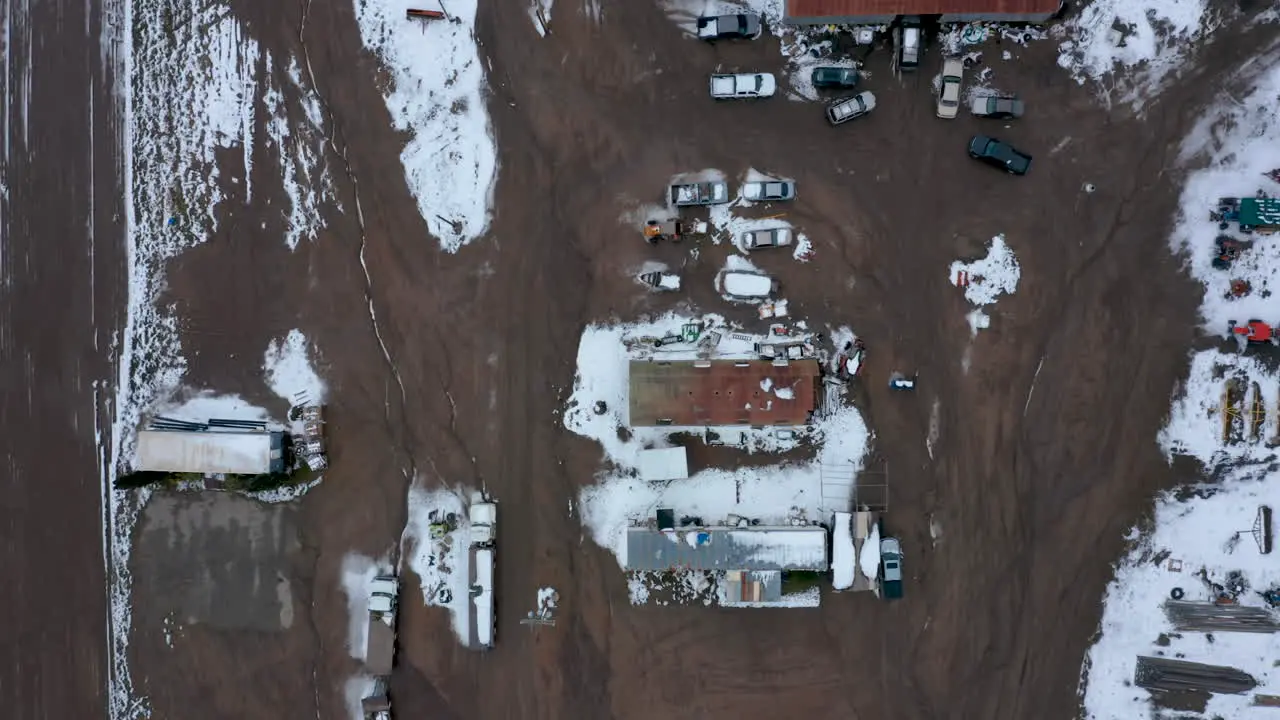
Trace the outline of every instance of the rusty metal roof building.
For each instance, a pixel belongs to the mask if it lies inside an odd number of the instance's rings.
[[[677,362],[653,361],[632,361],[630,365],[629,422],[632,427],[673,426],[794,426],[806,424],[817,406],[820,369],[816,360],[806,359],[782,364],[758,360],[709,360]]]
[[[784,22],[795,25],[859,25],[888,23],[901,16],[937,16],[941,23],[981,22],[1040,23],[1049,21],[1061,8],[1063,0],[784,0]]]

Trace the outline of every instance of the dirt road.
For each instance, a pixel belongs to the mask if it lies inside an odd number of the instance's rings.
[[[349,5],[262,8],[241,2],[236,8],[265,46],[306,55],[331,115],[340,200],[365,216],[336,215],[324,237],[293,254],[214,241],[175,262],[172,296],[200,326],[188,335],[191,381],[266,399],[252,358],[289,327],[303,327],[326,354],[335,454],[325,482],[301,503],[295,594],[303,620],[270,637],[192,626],[170,650],[154,624],[140,628],[136,670],[152,685],[158,718],[341,717],[343,682],[356,668],[346,649],[347,607],[337,579],[344,553],[386,554],[399,538],[407,477],[488,487],[504,505],[503,544],[498,574],[500,646],[484,655],[457,649],[442,616],[405,597],[394,701],[408,717],[629,717],[1009,718],[1074,716],[1080,663],[1122,534],[1142,513],[1153,490],[1175,483],[1153,441],[1193,333],[1195,291],[1165,247],[1176,191],[1175,146],[1213,84],[1262,40],[1255,33],[1212,45],[1196,77],[1135,118],[1117,107],[1107,112],[1056,67],[1051,44],[1034,45],[994,69],[999,87],[1018,90],[1032,111],[1002,135],[1038,158],[1028,178],[1010,178],[965,159],[968,135],[995,127],[967,117],[948,123],[934,118],[928,69],[901,81],[891,76],[885,51],[870,56],[868,85],[881,99],[872,116],[840,128],[827,127],[818,105],[784,101],[714,104],[706,96],[706,74],[714,69],[780,70],[776,40],[710,47],[685,38],[650,2],[610,5],[602,18],[558,6],[551,36],[539,40],[525,13],[482,5],[479,36],[491,61],[491,111],[503,154],[492,239],[452,256],[438,253],[402,180],[399,147],[375,84],[377,66],[361,49]],[[614,559],[587,539],[567,503],[594,474],[600,449],[560,428],[556,415],[572,384],[577,339],[584,322],[663,308],[626,278],[647,257],[683,263],[681,248],[649,248],[617,218],[636,203],[657,201],[671,174],[711,167],[736,175],[752,167],[797,178],[800,196],[786,218],[814,239],[817,256],[809,265],[761,254],[759,264],[780,277],[797,316],[853,326],[872,348],[862,400],[893,482],[892,527],[905,540],[908,599],[893,605],[848,595],[825,598],[820,611],[744,612],[630,606]],[[1018,292],[994,307],[991,329],[971,338],[963,298],[946,277],[950,261],[974,255],[997,233],[1004,233],[1024,268]],[[708,289],[727,248],[706,246],[684,273],[702,310],[724,310]],[[534,633],[517,624],[546,584],[561,591],[561,622]],[[210,297],[209,267],[252,278],[237,303]],[[922,383],[914,395],[890,395],[884,382],[894,369],[919,370]],[[940,435],[931,460],[924,444],[935,401]],[[149,618],[164,616],[167,597],[138,598]],[[249,225],[264,198],[235,213]],[[942,531],[936,546],[929,536],[930,515]]]
[[[110,438],[110,401],[115,374],[112,364],[124,306],[123,201],[116,111],[109,51],[98,46],[115,3],[99,4],[68,17],[56,3],[26,3],[6,10],[3,140],[0,144],[0,386],[0,455],[3,459],[4,496],[0,504],[0,604],[9,616],[0,631],[0,704],[12,718],[101,718],[108,671],[99,433]]]

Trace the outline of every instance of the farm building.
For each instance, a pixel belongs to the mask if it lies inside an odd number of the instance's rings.
[[[1015,23],[1045,23],[1061,10],[1062,0],[785,0],[783,23],[794,25],[886,25],[903,16],[932,17],[943,23],[992,22]]]
[[[722,605],[766,606],[770,604],[783,604],[783,573],[791,571],[825,572],[830,568],[826,528],[818,526],[783,527],[737,527],[657,529],[646,527],[632,527],[627,530],[626,571],[667,571],[671,570],[724,571]]]
[[[145,472],[257,475],[284,472],[285,462],[283,447],[284,436],[283,432],[251,431],[210,431],[142,430],[138,432],[135,464],[135,470]]]
[[[806,424],[817,407],[820,370],[817,360],[805,359],[788,362],[756,360],[705,360],[674,362],[638,360],[630,363],[629,399],[630,425],[634,427],[677,426],[797,426]]]

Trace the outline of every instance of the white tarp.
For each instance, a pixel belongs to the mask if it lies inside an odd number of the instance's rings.
[[[214,474],[214,473],[255,475],[268,473],[271,469],[271,432],[203,432],[139,430],[136,451],[135,470],[142,471]]]
[[[654,482],[681,479],[687,479],[689,476],[686,450],[682,447],[642,450],[639,454],[638,470],[641,480]]]
[[[833,586],[835,590],[845,590],[853,586],[856,562],[853,538],[851,530],[851,514],[846,512],[836,512],[832,540],[832,560]]]
[[[880,534],[878,525],[873,525],[869,536],[863,546],[859,562],[860,569],[865,577],[874,582],[878,576],[880,564]]]

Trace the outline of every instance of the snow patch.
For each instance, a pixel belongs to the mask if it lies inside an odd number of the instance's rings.
[[[1068,38],[1060,45],[1058,62],[1077,82],[1111,80],[1115,88],[1123,90],[1122,101],[1141,107],[1145,100],[1158,92],[1164,80],[1178,71],[1193,44],[1213,31],[1220,23],[1207,13],[1209,0],[1094,0],[1083,7],[1079,15],[1065,23],[1060,32]],[[1133,70],[1129,77],[1120,78],[1116,74]]]
[[[304,82],[296,58],[291,57],[285,72],[294,89],[302,97],[300,102],[305,122],[291,121],[288,115],[284,93],[272,80],[274,59],[268,52],[266,58],[267,84],[263,99],[268,117],[266,128],[269,144],[277,148],[282,185],[289,202],[285,227],[285,243],[293,251],[303,239],[314,240],[319,231],[326,226],[321,209],[323,202],[336,202],[336,195],[328,169],[324,164],[324,123],[318,97]]]
[[[1115,577],[1106,590],[1098,640],[1089,651],[1083,675],[1085,710],[1096,719],[1152,717],[1151,693],[1131,683],[1137,655],[1164,655],[1189,661],[1240,668],[1259,681],[1258,693],[1280,694],[1280,671],[1273,661],[1280,649],[1280,635],[1230,632],[1201,633],[1175,630],[1161,608],[1175,587],[1183,589],[1184,601],[1209,603],[1217,593],[1196,574],[1203,569],[1208,579],[1223,586],[1228,572],[1239,571],[1248,587],[1236,600],[1240,605],[1265,606],[1258,592],[1280,586],[1280,567],[1259,552],[1249,530],[1257,517],[1259,506],[1274,501],[1278,478],[1273,470],[1256,473],[1241,472],[1217,486],[1192,493],[1165,493],[1156,500],[1153,529],[1147,534],[1132,530],[1133,547],[1118,564]],[[1252,693],[1237,695],[1212,695],[1203,716],[1241,719],[1270,717],[1268,709],[1252,706]]]
[[[275,394],[293,404],[322,404],[325,398],[326,387],[313,368],[310,356],[311,346],[306,337],[299,329],[292,329],[282,341],[271,341],[264,355],[264,373],[268,383]]]
[[[377,679],[363,674],[358,674],[347,679],[344,685],[344,697],[349,719],[354,720],[366,720],[363,710],[362,700],[366,697],[370,697],[377,690]]]
[[[1275,457],[1275,451],[1266,445],[1277,433],[1276,417],[1280,410],[1280,379],[1257,358],[1212,349],[1193,354],[1187,378],[1175,396],[1168,423],[1158,436],[1158,441],[1170,462],[1176,454],[1193,457],[1210,470],[1225,462],[1259,461]],[[1224,435],[1224,407],[1225,383],[1230,377],[1238,381],[1238,394],[1234,401],[1233,428]],[[1254,397],[1253,382],[1258,383],[1261,405],[1266,415],[1257,437],[1250,438],[1249,407]]]
[[[804,233],[799,233],[796,237],[793,253],[793,259],[802,263],[807,263],[812,259],[815,253],[810,239]]]
[[[546,37],[551,21],[554,0],[530,0],[528,8],[528,14],[533,25],[540,37]]]
[[[949,268],[949,279],[952,284],[963,288],[967,301],[980,308],[994,303],[1001,295],[1014,293],[1020,278],[1020,267],[1015,256],[1006,243],[1003,235],[996,235],[990,242],[986,257],[970,262],[956,261]],[[989,317],[979,309],[966,316],[974,336],[980,328],[989,327]]]
[[[344,557],[341,568],[341,585],[346,595],[349,613],[348,640],[348,650],[351,657],[364,662],[367,648],[367,637],[369,624],[368,605],[370,594],[370,586],[374,578],[381,574],[388,574],[391,568],[369,557],[354,553],[350,553]]]
[[[426,23],[406,18],[402,0],[355,0],[356,17],[365,47],[381,59],[393,78],[385,100],[395,130],[412,135],[401,155],[406,180],[428,227],[446,252],[454,252],[485,234],[491,221],[494,186],[498,171],[497,151],[485,102],[486,82],[474,29],[478,0],[451,0],[447,8],[452,21]]]
[[[1280,184],[1263,174],[1280,168],[1280,119],[1275,112],[1280,91],[1280,62],[1274,62],[1255,76],[1253,89],[1240,99],[1225,94],[1211,111],[1196,124],[1183,144],[1181,158],[1184,163],[1208,160],[1208,166],[1190,174],[1180,198],[1181,218],[1171,238],[1173,250],[1184,253],[1190,274],[1205,286],[1201,317],[1211,333],[1225,332],[1228,321],[1258,317],[1274,323],[1276,302],[1266,294],[1280,290],[1280,244],[1264,237],[1251,237],[1240,234],[1234,224],[1223,232],[1207,215],[1217,207],[1219,197],[1253,197],[1260,188],[1273,195],[1280,194]],[[1213,268],[1216,238],[1223,234],[1254,242],[1226,271]],[[1231,296],[1231,280],[1244,280],[1251,285],[1251,293],[1241,299]]]
[[[446,490],[426,490],[415,481],[408,491],[408,520],[401,539],[402,556],[419,579],[426,605],[447,608],[450,613],[455,636],[463,646],[471,646],[470,605],[470,528],[463,493]],[[453,529],[433,537],[432,523],[453,523]]]

